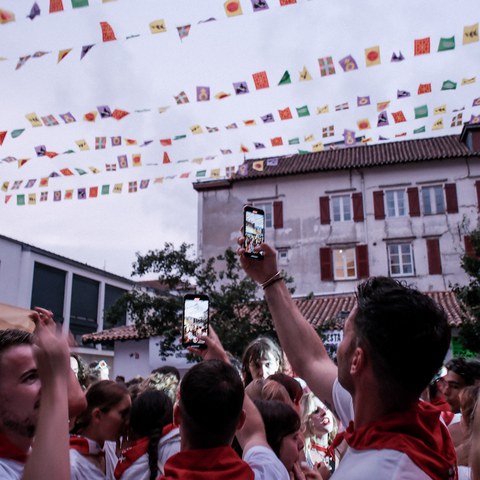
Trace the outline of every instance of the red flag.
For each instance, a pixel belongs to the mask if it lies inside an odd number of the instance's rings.
[[[50,4],[49,13],[52,13],[62,11],[64,10],[62,0],[50,0]]]
[[[286,108],[278,111],[281,120],[286,120],[291,119],[293,118],[289,107]]]
[[[109,24],[108,22],[100,22],[100,24],[102,31],[103,42],[111,41],[116,40],[116,38],[114,32],[112,28]]]
[[[269,83],[266,71],[262,71],[254,74],[252,76],[257,90],[260,89],[269,88]]]
[[[7,131],[2,131],[4,132],[0,132],[0,146],[2,145],[5,138],[7,134]]]
[[[90,198],[94,198],[98,196],[98,187],[96,186],[94,187],[90,187],[89,192],[89,196]]]
[[[171,163],[171,161],[167,152],[164,152],[163,157],[163,164]]]
[[[165,146],[169,146],[172,145],[172,140],[170,139],[161,139],[160,141],[161,145]]]
[[[128,115],[129,115],[129,112],[123,110],[117,109],[115,109],[112,113],[112,115],[111,116],[117,120],[119,120]]]

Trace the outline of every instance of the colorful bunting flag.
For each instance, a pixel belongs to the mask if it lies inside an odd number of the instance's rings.
[[[283,145],[283,141],[282,137],[275,137],[271,139],[271,144],[273,147],[277,146],[281,146]]]
[[[415,39],[414,42],[414,55],[416,56],[430,53],[430,37],[426,37],[426,38],[419,39]]]
[[[131,193],[136,193],[137,191],[137,183],[136,181],[132,181],[128,183],[128,192]]]
[[[69,49],[64,49],[59,51],[58,53],[57,64],[65,58],[72,50],[71,48],[67,48]]]
[[[61,192],[59,189],[58,191],[54,191],[54,195],[53,198],[54,202],[56,202],[61,201],[62,197]]]
[[[386,111],[383,111],[378,114],[377,123],[377,127],[381,127],[389,125],[388,116],[388,115]]]
[[[224,8],[227,16],[229,17],[238,16],[243,14],[240,2],[236,0],[227,0],[224,4]]]
[[[372,128],[368,119],[362,119],[356,122],[359,129],[360,130],[366,130]]]
[[[438,47],[438,52],[455,49],[455,36],[451,36],[453,37],[445,38],[440,38],[440,39]]]
[[[334,136],[334,125],[330,125],[330,126],[322,128],[322,137],[325,138],[329,137]]]
[[[98,187],[96,186],[94,186],[89,188],[89,198],[97,198],[98,196]]]
[[[142,154],[133,154],[132,157],[132,166],[134,167],[138,167],[142,166],[141,155]]]
[[[303,117],[310,116],[310,113],[307,105],[305,105],[301,107],[296,107],[297,114],[299,118]]]
[[[373,46],[375,47],[366,48],[365,51],[366,66],[369,67],[373,66],[378,65],[381,63],[380,52],[380,47],[378,46]]]
[[[178,34],[181,41],[183,41],[184,38],[188,37],[191,27],[191,26],[189,23],[188,25],[178,26],[177,27]]]
[[[149,185],[150,180],[148,179],[143,179],[145,180],[141,180],[140,185],[140,189],[147,189]]]
[[[161,163],[166,164],[171,163],[171,161],[167,152],[164,152],[163,155],[163,162]]]
[[[127,155],[121,155],[117,157],[117,159],[119,168],[123,169],[124,168],[128,168],[128,162]]]
[[[300,139],[297,137],[291,139],[289,139],[288,142],[289,145],[295,145],[300,143]]]
[[[455,127],[462,126],[463,124],[463,114],[464,113],[460,112],[452,118],[451,125],[451,127]]]
[[[113,193],[117,193],[118,194],[122,193],[123,185],[123,183],[116,183],[118,184],[114,184],[113,191]]]
[[[444,118],[441,118],[437,120],[433,123],[432,130],[439,130],[444,128],[443,119]]]
[[[279,115],[281,120],[288,120],[293,118],[292,115],[291,111],[289,107],[284,108],[286,109],[278,110]]]
[[[282,85],[290,84],[291,82],[291,78],[289,73],[288,70],[284,72],[284,73],[278,84],[279,86]],[[255,0],[251,0],[253,1]]]
[[[191,127],[190,128],[191,132],[196,135],[197,134],[202,134],[203,132],[203,130],[201,126],[199,125],[195,125]]]
[[[102,185],[101,191],[101,195],[109,195],[110,191],[110,185]]]
[[[96,111],[92,111],[85,114],[84,113],[83,120],[86,121],[91,122],[95,122],[96,118],[98,113]]]
[[[254,142],[254,145],[255,149],[261,149],[266,148],[264,144],[259,142]]]
[[[111,137],[111,142],[112,146],[120,146],[122,143],[122,137],[120,136],[115,136]]]
[[[27,18],[29,18],[32,20],[41,13],[40,9],[37,3],[35,2],[31,8],[29,15],[27,15]]]
[[[164,19],[153,20],[149,25],[150,31],[153,34],[162,33],[167,31],[167,30]]]
[[[415,115],[415,119],[424,118],[424,117],[428,117],[428,107],[427,105],[424,105],[414,108]]]
[[[386,101],[382,102],[377,102],[377,112],[380,112],[385,110],[389,108],[390,104],[390,101]]]
[[[457,86],[457,83],[450,80],[446,80],[448,81],[444,81],[442,85],[441,90],[455,90]]]
[[[255,86],[257,90],[262,89],[269,88],[269,84],[268,77],[266,71],[262,71],[260,72],[255,73],[252,75],[254,82]]]
[[[470,118],[469,124],[480,124],[480,115],[475,115],[477,116],[471,115],[471,120]]]
[[[270,9],[269,8],[269,7],[266,0],[251,0],[252,4],[253,11],[256,12],[266,10]]]
[[[305,65],[302,70],[299,73],[299,81],[308,81],[312,80],[312,77]]]
[[[274,117],[272,113],[271,113],[261,116],[261,121],[262,119],[263,123],[271,123],[275,121]]]
[[[106,147],[106,137],[96,137],[95,140],[95,150],[105,149]]]
[[[0,132],[0,146],[2,145],[6,136],[8,132],[9,131],[2,131],[4,132]]]
[[[339,63],[344,71],[346,72],[351,71],[359,69],[358,68],[357,64],[354,58],[350,55],[349,55],[339,60]]]
[[[318,60],[320,69],[320,72],[322,77],[326,76],[333,75],[336,73],[332,57],[328,55],[328,57],[319,58]]]
[[[397,99],[409,97],[411,96],[410,92],[403,90],[397,90]]]
[[[78,188],[77,191],[77,198],[80,200],[85,200],[87,198],[86,189],[87,188]]]
[[[65,200],[72,200],[73,198],[73,189],[67,189],[69,190],[65,190],[64,199]]]
[[[21,68],[31,57],[31,55],[25,55],[27,56],[20,57],[16,66],[15,70],[17,70]]]
[[[280,6],[286,6],[290,5],[295,4],[298,2],[295,0],[280,0]]]
[[[329,113],[329,108],[328,104],[321,107],[317,107],[317,114],[322,114]]]
[[[394,119],[395,123],[399,123],[406,122],[406,120],[405,116],[401,110],[397,112],[392,112],[392,115]]]
[[[359,107],[363,106],[370,105],[370,96],[357,96],[357,106]]]
[[[254,119],[250,119],[248,120],[244,120],[243,122],[245,126],[254,126],[256,125],[256,121]]]
[[[312,145],[312,152],[320,152],[324,150],[324,146],[322,142],[318,142]]]
[[[479,24],[477,21],[477,23],[470,26],[466,26],[464,27],[463,38],[463,45],[477,42],[479,41]]]
[[[252,164],[252,169],[256,171],[260,171],[260,172],[264,171],[264,161],[262,160],[257,160],[259,161],[254,161]]]
[[[311,134],[304,136],[304,141],[306,142],[310,142],[314,141],[315,137],[314,134]]]
[[[88,143],[83,139],[75,141],[76,145],[77,144],[81,151],[85,151],[90,150]]]
[[[429,93],[431,93],[431,83],[426,83],[428,84],[420,84],[418,88],[418,95]]]
[[[210,100],[210,87],[206,86],[197,86],[196,89],[196,94],[197,102],[208,101]]]
[[[340,104],[335,106],[335,111],[340,111],[349,109],[349,105],[348,102],[344,102],[346,103]]]
[[[4,9],[0,9],[0,24],[3,24],[15,21],[15,14],[12,12]]]
[[[246,82],[236,82],[234,83],[233,84],[234,90],[236,95],[244,94],[249,93],[249,91],[248,86]]]
[[[36,203],[36,194],[34,193],[29,193],[28,196],[28,204],[31,205],[35,205]]]
[[[461,84],[462,86],[472,84],[476,82],[476,77],[472,77],[470,78],[463,78]]]
[[[445,104],[434,108],[434,115],[446,114],[447,109]]]
[[[89,5],[88,0],[71,0],[72,6],[73,9],[78,8],[85,7]]]
[[[355,132],[347,129],[345,129],[343,134],[344,138],[344,144],[347,146],[352,146],[356,144],[356,139]]]
[[[93,48],[95,44],[90,44],[92,45],[88,45],[82,46],[80,58],[81,61],[89,51]]]
[[[398,56],[395,51],[392,53],[391,62],[399,62],[405,60],[405,59],[401,51],[400,50]]]
[[[120,109],[116,109],[111,113],[111,117],[112,117],[117,120],[120,120],[126,116],[129,115],[129,112]]]
[[[215,98],[221,100],[226,98],[230,96],[231,96],[231,94],[223,92],[220,92],[215,95]]]
[[[62,0],[50,0],[50,1],[49,13],[60,12],[58,11],[63,11],[63,5]]]

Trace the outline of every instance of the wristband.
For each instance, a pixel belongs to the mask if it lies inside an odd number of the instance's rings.
[[[279,271],[276,273],[270,278],[263,283],[262,282],[261,286],[264,290],[268,287],[274,283],[278,281],[283,280],[283,275],[281,271]]]

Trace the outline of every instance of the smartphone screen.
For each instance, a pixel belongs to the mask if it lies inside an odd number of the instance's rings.
[[[265,238],[265,215],[263,210],[250,206],[244,206],[244,236],[245,240],[244,245],[245,251],[245,255],[255,259],[263,259],[263,255],[259,252],[255,252],[255,248],[264,242]]]
[[[201,336],[208,335],[209,323],[209,300],[207,295],[188,294],[184,296],[184,310],[182,336],[182,344],[185,346],[196,346],[200,348],[204,346],[204,341],[200,340]]]

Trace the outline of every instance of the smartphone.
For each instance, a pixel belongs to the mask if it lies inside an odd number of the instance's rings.
[[[205,342],[199,338],[209,334],[209,299],[207,295],[195,294],[188,294],[184,296],[183,320],[182,333],[182,345],[186,347],[190,346],[198,348],[205,348]]]
[[[261,260],[263,259],[263,252],[255,252],[255,248],[265,241],[265,214],[263,210],[252,206],[246,205],[244,208],[244,241],[245,255],[251,258]]]

